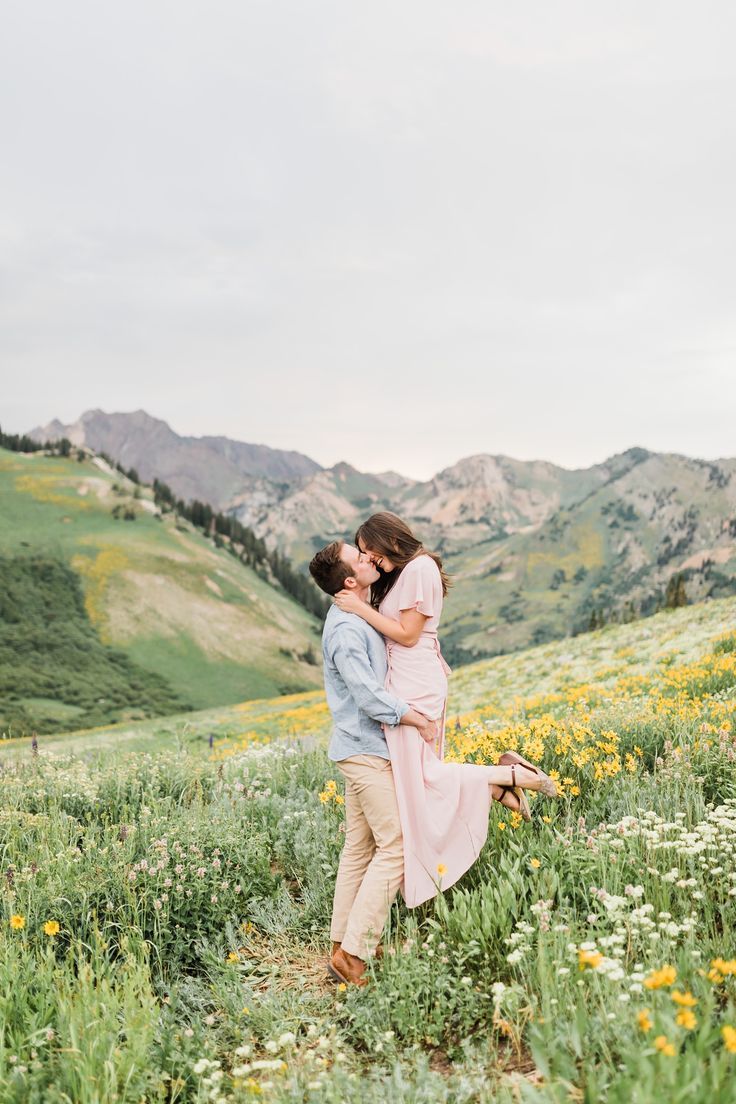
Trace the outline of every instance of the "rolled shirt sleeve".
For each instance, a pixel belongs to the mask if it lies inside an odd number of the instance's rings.
[[[391,695],[379,682],[371,666],[363,637],[349,626],[343,625],[335,640],[331,658],[353,699],[360,710],[379,723],[395,726],[399,724],[401,719],[409,710],[409,705]]]

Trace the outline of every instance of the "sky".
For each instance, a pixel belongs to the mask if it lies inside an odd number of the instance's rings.
[[[469,454],[487,452],[581,468],[634,445],[707,458],[736,455],[736,72],[733,60],[736,5],[720,2],[485,0],[349,3],[339,0],[135,0],[105,5],[96,0],[5,0],[0,45],[0,426],[13,433],[97,407],[113,412],[143,408],[183,434],[218,434],[306,453],[326,466],[343,459],[366,471],[394,470],[421,479]]]

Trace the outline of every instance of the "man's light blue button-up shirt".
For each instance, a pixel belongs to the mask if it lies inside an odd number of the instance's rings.
[[[387,671],[386,647],[383,637],[358,615],[343,612],[333,605],[326,616],[322,637],[325,690],[334,725],[328,752],[329,759],[337,761],[362,753],[391,759],[381,724],[397,725],[410,707],[383,688]]]

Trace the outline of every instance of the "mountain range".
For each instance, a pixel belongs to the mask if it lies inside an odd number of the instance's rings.
[[[440,552],[455,580],[443,616],[443,646],[451,662],[462,662],[575,632],[594,624],[649,612],[663,601],[669,578],[682,573],[688,599],[731,593],[736,587],[736,459],[709,461],[633,448],[586,469],[568,470],[544,461],[518,461],[505,456],[482,454],[465,458],[426,481],[411,480],[396,473],[363,474],[345,462],[325,469],[305,455],[216,437],[182,437],[143,411],[115,414],[90,410],[71,426],[55,422],[30,432],[37,441],[64,436],[136,469],[143,479],[162,478],[182,498],[197,498],[231,514],[302,566],[317,548],[333,538],[350,538],[363,517],[385,508],[401,515],[428,546]]]

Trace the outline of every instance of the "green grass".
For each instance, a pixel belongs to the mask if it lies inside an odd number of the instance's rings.
[[[124,477],[91,460],[80,462],[39,454],[23,455],[0,450],[0,554],[6,562],[40,555],[70,568],[81,580],[87,616],[102,648],[124,653],[133,667],[170,686],[173,700],[204,706],[316,687],[321,681],[319,669],[303,659],[307,652],[319,650],[317,621],[287,596],[222,549],[218,549],[190,525],[158,514],[147,489],[138,490]],[[24,702],[25,713],[14,710],[14,726],[57,729],[65,714],[30,699],[54,699],[54,693],[16,686],[14,703]],[[119,504],[135,512],[136,521],[115,520],[112,512]],[[21,617],[14,629],[17,647],[29,627]],[[135,695],[129,695],[127,706],[136,708]],[[92,723],[93,717],[79,716],[82,723]],[[75,704],[60,696],[61,705]]]
[[[711,640],[718,655],[732,651],[730,635],[722,629],[736,622],[736,599],[722,599],[660,614],[629,625],[609,626],[595,632],[455,669],[449,680],[448,718],[452,727],[456,718],[485,707],[489,714],[511,703],[520,702],[591,681],[603,687],[613,685],[618,678],[637,672],[657,672],[669,663],[688,664],[709,648]],[[324,714],[314,713],[324,706],[324,695],[319,691],[301,694],[297,702],[283,696],[231,704],[151,721],[98,726],[92,731],[72,732],[46,739],[43,745],[62,751],[65,747],[87,752],[103,739],[106,747],[114,747],[118,738],[122,745],[155,750],[175,745],[177,732],[203,746],[210,733],[228,746],[235,746],[252,735],[260,741],[318,736],[323,738],[329,727]],[[0,748],[28,748],[28,738],[0,742]],[[294,719],[290,716],[296,708],[304,715]]]
[[[99,732],[44,739],[36,756],[23,744],[5,748],[3,828],[6,890],[0,937],[0,1100],[87,1104],[270,1099],[278,1104],[562,1103],[572,1099],[607,1104],[728,1104],[736,1067],[722,1031],[736,1020],[736,961],[712,975],[711,961],[736,958],[731,854],[736,830],[736,666],[719,640],[735,609],[732,601],[695,610],[691,625],[679,614],[653,619],[645,637],[637,625],[594,635],[588,653],[548,647],[543,671],[539,649],[520,658],[516,685],[499,659],[477,669],[508,709],[516,687],[533,696],[535,669],[549,693],[563,694],[617,663],[654,684],[683,669],[725,664],[732,677],[717,699],[695,699],[680,689],[675,713],[649,715],[636,738],[662,752],[657,768],[590,781],[578,798],[534,805],[533,823],[516,829],[495,809],[482,857],[457,886],[417,911],[394,907],[381,963],[371,967],[369,987],[340,993],[323,971],[334,877],[342,842],[342,807],[319,796],[335,773],[321,746],[306,748],[307,726],[319,735],[319,695],[260,702]],[[225,733],[237,715],[275,744],[211,758],[206,736],[216,723]],[[624,696],[589,707],[586,722],[595,739],[625,726],[637,714],[637,702]],[[672,993],[692,994],[694,1025],[681,1021]],[[677,974],[652,989],[642,984],[667,964]],[[703,717],[718,715],[723,731],[703,738]],[[301,750],[286,738],[299,718],[304,727]],[[561,706],[560,718],[580,723],[579,708]],[[465,700],[475,700],[467,683],[453,689]]]
[[[48,557],[0,557],[0,575],[4,587],[0,602],[0,731],[47,732],[67,728],[73,716],[76,725],[91,725],[127,715],[141,717],[171,713],[186,707],[186,699],[175,695],[162,677],[135,664],[126,654],[102,644],[89,621],[77,577],[63,562]]]
[[[334,880],[341,845],[343,810],[325,786],[330,778],[342,784],[323,747],[328,728],[319,692],[43,738],[35,755],[25,739],[2,746],[4,907],[0,924],[0,1100],[87,1104],[270,1099],[279,1104],[562,1103],[574,1099],[606,1104],[729,1104],[736,1064],[723,1028],[736,1028],[736,885],[732,858],[736,827],[736,663],[732,641],[736,599],[714,602],[475,665],[452,675],[451,740],[492,745],[502,724],[520,740],[541,739],[539,755],[546,769],[575,770],[579,793],[569,784],[559,802],[533,801],[533,823],[516,827],[506,811],[492,810],[488,841],[477,863],[454,888],[418,910],[393,907],[381,964],[372,965],[367,989],[339,992],[323,971]],[[576,730],[601,764],[632,764],[601,773],[571,766],[563,738]],[[717,694],[708,694],[710,674],[718,676]],[[678,993],[692,1005],[683,1018]]]
[[[262,661],[259,667],[252,668],[223,658],[210,658],[191,638],[183,637],[173,642],[167,642],[155,636],[139,639],[136,644],[136,659],[142,666],[154,669],[182,694],[188,693],[194,709],[205,708],[213,702],[230,703],[294,692],[302,689],[301,681],[289,682],[288,666],[280,652],[273,656],[271,663]]]

